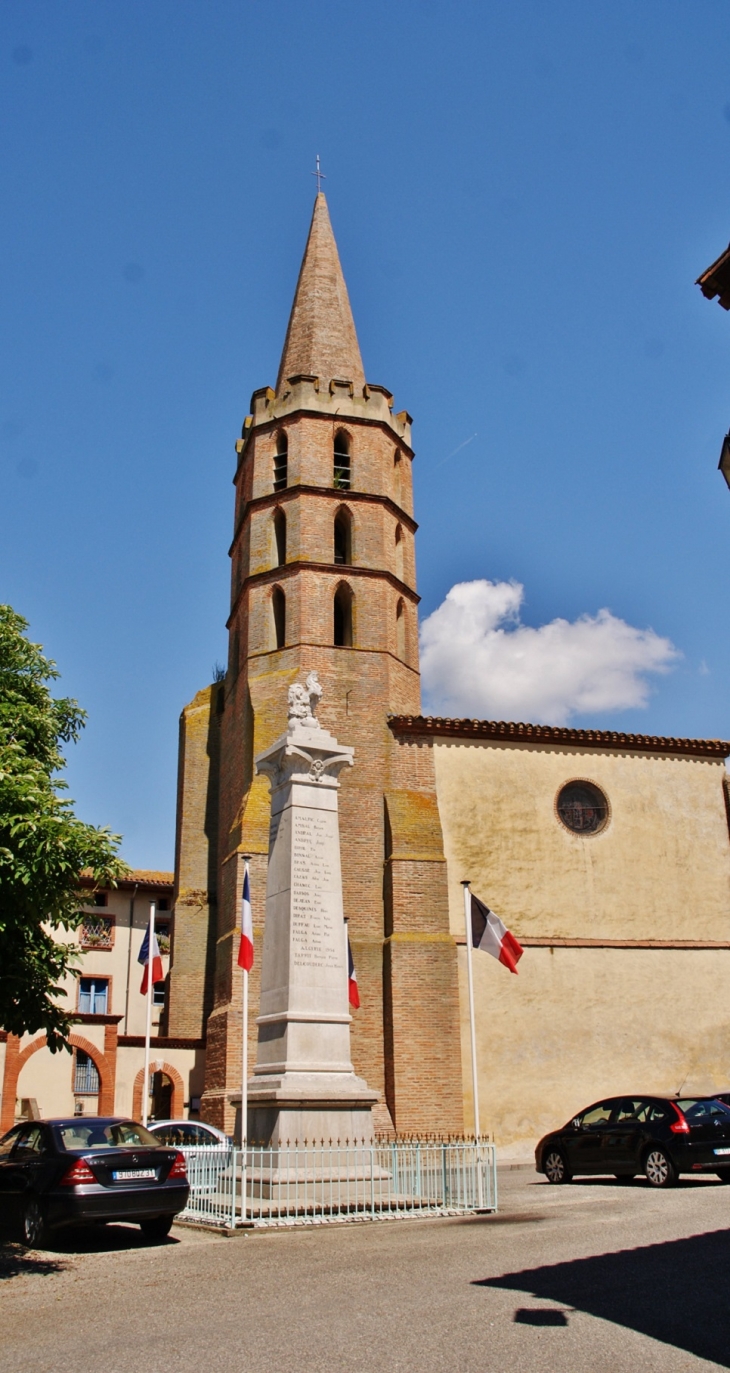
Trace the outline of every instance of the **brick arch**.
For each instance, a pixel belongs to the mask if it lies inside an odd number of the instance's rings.
[[[172,1085],[171,1115],[173,1119],[182,1117],[184,1108],[184,1085],[182,1077],[175,1067],[163,1061],[160,1069],[150,1064],[150,1071],[160,1071],[168,1077]],[[144,1065],[135,1076],[133,1087],[132,1117],[136,1120],[140,1120],[142,1113],[142,1102],[144,1079]]]
[[[12,1127],[15,1117],[15,1107],[19,1078],[24,1067],[33,1054],[48,1044],[45,1033],[32,1041],[21,1051],[19,1037],[9,1034],[6,1045],[6,1057],[2,1096],[2,1110],[0,1114],[0,1132],[4,1132]],[[87,1053],[97,1068],[100,1085],[98,1101],[98,1110],[101,1115],[111,1115],[114,1111],[115,1083],[115,1064],[98,1047],[82,1036],[72,1033],[69,1037],[70,1045]]]
[[[356,598],[352,587],[347,580],[341,580],[335,588],[333,600],[333,642],[335,646],[346,647],[353,647],[356,643],[356,613],[355,608]]]
[[[334,557],[337,566],[352,566],[356,560],[354,552],[355,534],[355,520],[353,512],[348,505],[343,503],[339,505],[334,514],[333,525]],[[339,542],[341,552],[345,554],[342,562],[337,562],[338,544]]]

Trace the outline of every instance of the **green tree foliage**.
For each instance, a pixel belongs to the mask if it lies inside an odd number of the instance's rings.
[[[85,713],[73,699],[53,699],[48,683],[59,676],[56,666],[26,637],[27,622],[8,605],[0,605],[0,1026],[17,1035],[44,1029],[52,1052],[65,1046],[70,1028],[69,1017],[58,1001],[63,989],[59,984],[74,962],[74,948],[58,939],[58,932],[79,926],[79,875],[87,869],[98,885],[111,885],[128,870],[118,855],[119,837],[78,820],[73,813],[71,801],[58,795],[67,787],[58,775],[66,764],[60,746],[76,740],[85,722]]]

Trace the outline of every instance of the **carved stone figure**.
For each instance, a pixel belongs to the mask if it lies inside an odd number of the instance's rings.
[[[290,727],[295,722],[299,722],[309,728],[320,728],[320,723],[316,716],[316,709],[323,693],[316,671],[311,671],[307,677],[305,685],[296,682],[291,685],[288,692],[288,719]]]

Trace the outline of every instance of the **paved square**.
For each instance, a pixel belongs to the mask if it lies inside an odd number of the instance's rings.
[[[689,1179],[674,1191],[655,1193],[642,1181],[626,1185],[602,1178],[555,1189],[529,1170],[501,1171],[501,1210],[497,1216],[459,1220],[394,1221],[253,1234],[226,1240],[178,1226],[167,1245],[145,1248],[136,1228],[117,1226],[92,1235],[67,1237],[53,1251],[28,1255],[10,1245],[1,1251],[0,1371],[10,1373],[129,1373],[130,1368],[180,1373],[206,1368],[221,1373],[319,1373],[394,1370],[398,1373],[586,1371],[590,1373],[669,1372],[730,1367],[730,1315],[726,1296],[730,1263],[730,1188],[709,1179]]]

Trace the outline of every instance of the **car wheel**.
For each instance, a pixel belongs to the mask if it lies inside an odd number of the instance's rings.
[[[40,1248],[46,1239],[47,1229],[44,1216],[39,1201],[35,1198],[31,1198],[27,1203],[23,1214],[22,1231],[24,1244],[30,1248]]]
[[[644,1163],[644,1173],[650,1185],[657,1188],[663,1188],[670,1187],[676,1183],[677,1173],[675,1166],[662,1149],[654,1147],[647,1153]]]
[[[142,1233],[147,1240],[151,1242],[159,1242],[165,1239],[170,1232],[173,1222],[174,1216],[167,1216],[155,1217],[146,1219],[140,1222],[140,1226]]]
[[[559,1149],[550,1149],[543,1160],[543,1170],[548,1180],[552,1184],[560,1185],[571,1181],[571,1175],[565,1157]]]

